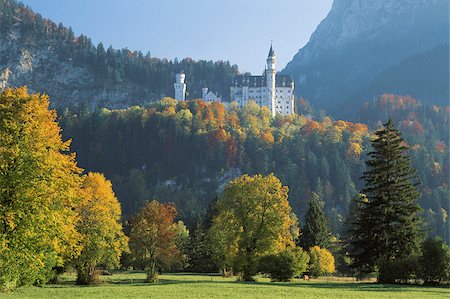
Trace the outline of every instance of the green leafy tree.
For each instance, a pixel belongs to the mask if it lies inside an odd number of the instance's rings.
[[[313,192],[310,202],[308,210],[305,217],[305,224],[302,230],[301,242],[302,248],[310,248],[316,245],[325,248],[330,248],[331,243],[330,241],[331,235],[327,219],[323,210],[324,206],[323,202],[317,194]]]
[[[375,266],[379,266],[395,259],[407,257],[419,251],[421,236],[420,227],[421,223],[418,213],[420,209],[417,203],[419,193],[416,188],[417,178],[411,163],[411,159],[407,154],[407,148],[399,131],[394,128],[393,122],[391,118],[377,133],[372,142],[373,150],[368,154],[370,159],[366,162],[367,170],[363,176],[366,185],[362,191],[366,196],[367,200],[358,202],[358,216],[350,229],[350,255],[353,260],[353,266],[368,271],[373,271]]]
[[[299,247],[292,248],[288,248],[276,254],[272,254],[266,255],[261,257],[259,261],[259,269],[261,273],[269,274],[273,282],[274,281],[290,281],[294,277],[300,275],[306,271],[308,267],[308,264],[310,259],[308,253],[304,251]]]
[[[95,268],[99,265],[103,265],[109,268],[118,267],[122,253],[128,249],[128,238],[124,235],[120,221],[121,215],[121,210],[120,205],[113,192],[111,182],[105,178],[102,174],[96,173],[88,173],[84,178],[81,191],[82,195],[82,201],[77,209],[80,219],[76,229],[83,235],[82,242],[83,248],[80,255],[75,261],[75,266],[77,270],[77,284],[89,284],[98,282],[98,272]]]
[[[81,169],[76,166],[74,155],[68,154],[70,142],[64,142],[61,137],[60,128],[56,120],[56,112],[49,109],[48,96],[36,94],[28,94],[27,89],[24,87],[16,89],[7,89],[0,94],[0,289],[8,290],[20,285],[45,283],[51,277],[53,267],[62,266],[68,261],[79,254],[81,249],[80,242],[81,235],[76,231],[77,214],[75,210],[79,202],[78,193],[81,181],[80,175]]]
[[[253,276],[257,273],[257,258],[262,255],[276,252],[294,245],[290,227],[295,224],[295,220],[291,218],[291,208],[288,201],[288,188],[282,185],[278,178],[271,174],[267,176],[258,175],[252,176],[244,175],[230,182],[225,189],[223,198],[218,201],[219,214],[214,218],[214,222],[212,227],[213,237],[219,235],[220,244],[227,246],[234,246],[235,252],[233,259],[233,264],[240,273],[244,281],[253,280]]]

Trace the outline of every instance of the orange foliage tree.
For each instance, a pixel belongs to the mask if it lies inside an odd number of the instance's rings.
[[[180,256],[180,252],[177,246],[178,227],[174,220],[177,214],[175,205],[167,203],[163,204],[155,200],[147,202],[137,215],[131,220],[130,247],[132,256],[136,263],[144,267],[147,271],[147,282],[158,282],[158,271],[157,267],[168,266],[168,263],[175,261],[174,257]]]

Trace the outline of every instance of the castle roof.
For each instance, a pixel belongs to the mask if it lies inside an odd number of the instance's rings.
[[[275,56],[275,53],[273,49],[272,44],[271,44],[268,56],[269,57]]]
[[[266,75],[259,76],[245,75],[237,75],[232,78],[232,86],[237,87],[241,87],[245,86],[252,87],[266,87],[267,85]],[[280,74],[276,74],[275,83],[276,87],[290,87],[293,82],[292,76],[288,75]]]

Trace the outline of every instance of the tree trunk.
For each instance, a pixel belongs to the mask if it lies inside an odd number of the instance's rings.
[[[153,258],[150,263],[150,267],[147,270],[147,277],[146,282],[152,283],[157,282],[158,282],[158,272],[156,268],[156,262]]]
[[[95,284],[100,282],[99,275],[98,271],[97,271],[95,266],[85,265],[77,267],[77,275],[76,284],[81,285],[86,285]]]

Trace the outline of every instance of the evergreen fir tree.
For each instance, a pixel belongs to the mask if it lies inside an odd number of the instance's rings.
[[[365,186],[362,191],[366,196],[365,200],[358,199],[358,212],[349,231],[349,243],[350,255],[353,259],[353,266],[365,271],[373,271],[376,267],[392,261],[410,256],[418,251],[421,239],[420,227],[421,223],[418,214],[420,210],[417,201],[420,195],[416,188],[418,180],[410,158],[407,153],[407,147],[402,139],[400,131],[394,128],[393,122],[391,118],[381,129],[376,132],[376,137],[372,142],[373,150],[368,154],[370,159],[366,162],[367,170],[362,177],[365,182]]]
[[[317,194],[313,192],[310,202],[308,211],[305,217],[305,225],[302,231],[303,235],[301,238],[301,246],[307,250],[312,247],[317,245],[322,248],[330,249],[331,242],[330,241],[330,232],[329,225],[323,210],[324,203],[321,199]]]
[[[197,221],[196,227],[192,234],[188,247],[189,266],[188,269],[195,272],[215,272],[218,270],[212,259],[212,255],[210,247],[204,227],[203,223],[201,221]]]

